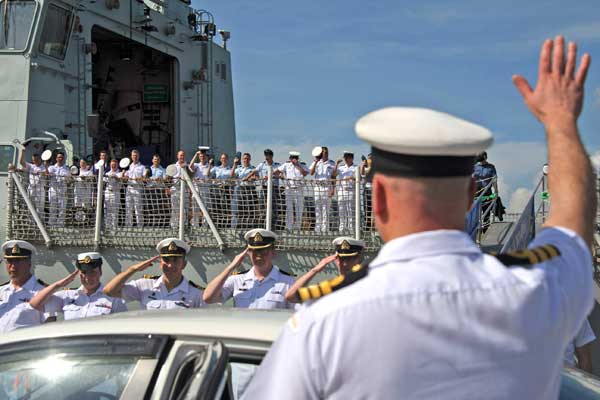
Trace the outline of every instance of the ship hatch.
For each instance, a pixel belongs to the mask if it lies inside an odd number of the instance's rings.
[[[130,150],[134,148],[139,149],[142,163],[150,166],[153,153],[159,153],[165,165],[174,159],[174,148],[177,144],[174,137],[175,128],[174,83],[177,62],[175,58],[150,47],[133,41],[95,25],[92,30],[92,40],[98,49],[92,57],[92,105],[94,112],[98,117],[98,128],[89,133],[93,136],[94,155],[107,148],[110,155],[119,159],[129,155]]]

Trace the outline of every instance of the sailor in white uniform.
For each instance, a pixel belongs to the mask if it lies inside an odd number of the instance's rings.
[[[21,328],[38,325],[48,318],[51,314],[43,314],[29,307],[28,302],[47,285],[33,275],[31,258],[36,252],[35,247],[26,241],[18,240],[10,240],[1,245],[1,250],[10,280],[0,285],[0,334]]]
[[[211,148],[207,146],[199,146],[199,150],[195,154],[189,164],[189,168],[193,175],[193,179],[194,185],[207,210],[211,209],[211,201],[209,182],[211,175],[211,171],[213,160],[208,160],[207,151]],[[205,218],[201,217],[202,212],[196,201],[192,199],[193,202],[192,209],[193,214],[191,223],[193,227],[199,227],[200,223]],[[198,162],[196,162],[196,158],[198,158]]]
[[[23,158],[25,150],[24,146],[19,155],[19,162],[25,171],[29,172],[29,181],[28,194],[35,207],[38,214],[43,213],[45,202],[45,192],[44,188],[45,182],[46,168],[37,152],[33,154],[31,163],[25,162]]]
[[[279,166],[276,170],[276,176],[284,175],[285,188],[284,192],[286,208],[286,230],[300,230],[301,228],[304,205],[304,186],[303,179],[309,172],[308,168],[299,161],[300,153],[296,151],[289,151],[289,161]]]
[[[121,297],[127,301],[140,301],[142,309],[154,310],[161,309],[177,309],[198,308],[206,305],[202,299],[202,288],[182,275],[186,264],[186,256],[190,250],[190,246],[184,241],[174,238],[167,238],[157,244],[156,249],[159,255],[134,265],[119,274],[104,286],[104,293],[113,297]],[[135,273],[140,272],[150,267],[154,261],[160,257],[160,267],[163,274],[158,276],[146,275],[139,279],[127,282]]]
[[[82,159],[80,160],[79,175],[75,178],[74,189],[74,204],[76,207],[91,208],[93,204],[93,172],[86,160]]]
[[[283,271],[272,263],[275,252],[274,248],[276,236],[273,232],[263,229],[252,229],[246,233],[244,237],[247,243],[247,248],[235,257],[233,261],[216,277],[208,284],[204,294],[204,300],[208,303],[222,303],[233,297],[234,307],[260,309],[278,309],[293,308],[293,304],[286,301],[284,296],[294,281],[288,272]],[[248,253],[253,266],[249,270],[235,273]]]
[[[48,173],[50,176],[49,191],[48,195],[49,203],[49,220],[48,222],[50,226],[64,226],[67,201],[67,185],[70,179],[70,170],[64,163],[64,153],[60,152],[56,154],[56,163],[48,167]]]
[[[122,174],[118,168],[118,163],[116,159],[112,159],[110,162],[110,169],[105,172],[104,180],[105,184],[104,195],[105,224],[107,228],[113,230],[117,229],[119,210],[121,202],[121,196],[120,192],[122,184]]]
[[[590,312],[593,302],[592,261],[587,243],[592,241],[597,197],[591,165],[580,140],[576,120],[582,108],[583,85],[590,58],[584,55],[578,73],[574,73],[576,49],[571,43],[567,61],[563,61],[563,38],[545,41],[540,59],[539,80],[534,93],[523,77],[513,78],[533,114],[545,125],[548,147],[551,208],[545,227],[525,250],[494,257],[483,253],[463,230],[465,216],[473,197],[475,186],[471,178],[475,154],[487,148],[493,139],[489,131],[472,123],[432,110],[394,107],[375,111],[357,121],[357,134],[373,146],[373,211],[384,245],[363,278],[343,288],[345,280],[352,281],[351,273],[322,287],[333,292],[301,310],[290,320],[262,363],[245,394],[247,399],[297,399],[396,398],[443,399],[558,399],[564,349]]]
[[[187,221],[187,211],[189,203],[187,185],[184,185],[184,189],[182,194],[181,187],[181,179],[183,179],[182,174],[187,173],[188,167],[185,158],[185,153],[181,149],[177,154],[177,162],[175,163],[176,171],[172,178],[172,182],[169,189],[170,193],[171,211],[170,224],[171,228],[176,229],[179,225],[179,216],[181,195],[183,197],[184,205],[183,209],[184,213],[183,217],[184,225]]]
[[[31,307],[41,312],[63,313],[66,320],[106,315],[126,311],[127,309],[122,299],[108,296],[103,293],[103,286],[100,280],[102,275],[102,256],[96,252],[79,253],[76,262],[76,270],[64,278],[44,288],[33,297],[29,303]],[[66,288],[79,274],[82,285],[76,289],[70,289]]]
[[[315,159],[311,165],[309,174],[314,175],[315,182],[314,183],[315,225],[315,232],[325,232],[329,231],[329,214],[331,203],[331,199],[334,193],[333,184],[332,180],[335,163],[328,158],[328,148],[322,145],[320,154]]]
[[[131,151],[131,162],[127,171],[122,174],[128,178],[126,194],[126,226],[130,227],[133,226],[133,216],[135,213],[136,225],[139,228],[144,226],[144,207],[143,203],[144,191],[144,184],[143,180],[145,176],[146,168],[139,160],[139,152],[135,149]]]
[[[337,185],[336,183],[339,220],[339,231],[342,232],[346,231],[351,232],[354,228],[355,204],[355,175],[357,166],[353,164],[354,154],[349,151],[343,151],[343,163],[341,166],[342,160],[337,160],[332,176],[335,180],[337,176]]]

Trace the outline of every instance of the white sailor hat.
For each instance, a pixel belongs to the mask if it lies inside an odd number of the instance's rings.
[[[3,243],[1,247],[2,254],[5,259],[22,259],[31,258],[32,255],[37,253],[36,249],[33,245],[26,241],[20,240],[10,240]]]
[[[319,157],[322,153],[322,146],[317,146],[312,149],[311,153],[313,157]]]
[[[289,151],[289,156],[292,157],[298,157],[300,156],[300,152],[296,151]]]
[[[270,247],[274,245],[277,235],[271,231],[265,229],[257,228],[249,231],[243,236],[247,243],[249,249],[261,249]]]
[[[102,258],[99,252],[86,252],[85,253],[81,253],[77,255],[77,259],[76,264],[77,268],[83,271],[88,271],[94,268],[102,266]]]
[[[168,238],[162,240],[156,245],[156,249],[159,254],[163,257],[183,257],[190,252],[190,247],[185,241],[175,238]]]
[[[371,112],[358,120],[355,127],[358,137],[372,145],[373,167],[372,171],[394,176],[423,177],[437,177],[468,176],[472,173],[475,155],[490,146],[493,140],[491,132],[485,128],[442,112],[421,108],[399,107],[390,107]]]
[[[343,156],[354,156],[354,153],[351,151],[347,150],[343,150]]]
[[[366,244],[363,240],[356,239],[349,237],[338,237],[331,242],[335,246],[337,255],[340,257],[350,257],[358,255],[362,252]]]
[[[198,146],[198,150],[201,152],[206,153],[209,149],[210,151],[210,147],[208,146]]]

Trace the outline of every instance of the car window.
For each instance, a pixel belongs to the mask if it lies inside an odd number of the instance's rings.
[[[51,339],[0,346],[0,399],[53,400],[57,399],[98,400],[104,399],[111,400],[119,399],[128,384],[135,375],[141,362],[152,358],[158,359],[165,340],[138,335],[110,338],[91,337],[87,338]],[[148,382],[139,382],[136,378],[136,384],[148,388]]]
[[[561,377],[561,382],[559,400],[600,400],[600,381],[596,377],[579,370],[571,368],[564,368]]]

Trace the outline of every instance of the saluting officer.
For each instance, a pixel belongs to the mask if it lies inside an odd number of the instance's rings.
[[[304,186],[303,179],[309,172],[308,168],[299,161],[300,153],[296,151],[289,151],[289,161],[279,166],[275,171],[276,176],[284,175],[285,188],[284,192],[285,196],[286,212],[286,230],[299,230],[301,229],[304,206]]]
[[[329,292],[327,286],[321,287],[318,285],[305,286],[313,279],[315,275],[323,271],[330,262],[335,262],[339,275],[345,275],[351,272],[353,268],[357,269],[361,267],[365,242],[361,240],[348,237],[338,237],[331,242],[335,247],[336,253],[322,259],[317,265],[295,281],[293,286],[289,289],[285,296],[286,300],[296,303],[318,298]]]
[[[45,198],[45,194],[44,190],[46,169],[38,153],[32,154],[32,161],[30,164],[23,159],[26,147],[25,147],[24,145],[19,154],[19,162],[23,169],[29,172],[29,182],[28,193],[38,213],[44,213]]]
[[[140,301],[142,309],[154,310],[161,309],[196,308],[205,306],[202,296],[202,291],[200,287],[183,276],[183,271],[186,266],[186,256],[190,250],[190,246],[184,241],[174,238],[167,238],[157,244],[156,249],[159,255],[134,265],[119,274],[106,284],[103,293],[113,297],[121,297],[127,301]],[[140,272],[150,267],[155,260],[159,258],[162,275],[157,276],[145,275],[143,278],[127,282],[135,273]]]
[[[105,315],[126,311],[126,306],[121,298],[110,297],[103,293],[104,286],[100,281],[102,274],[102,256],[96,252],[78,253],[76,264],[76,270],[64,278],[44,288],[33,297],[29,303],[31,307],[39,311],[64,313],[64,320],[66,320]],[[82,285],[76,289],[69,289],[65,288],[79,275]]]
[[[233,297],[234,307],[244,308],[271,309],[292,308],[293,305],[286,301],[284,296],[294,281],[290,274],[276,267],[272,262],[275,252],[274,247],[276,236],[273,232],[263,229],[252,229],[246,233],[244,237],[247,243],[247,248],[236,256],[230,264],[215,278],[208,284],[204,294],[204,300],[208,303],[222,303]],[[248,271],[234,272],[241,264],[248,253],[253,266]]]
[[[539,79],[534,92],[523,77],[512,78],[533,114],[544,124],[548,143],[549,185],[552,200],[550,214],[543,229],[526,250],[496,257],[484,254],[463,230],[465,215],[473,199],[475,185],[472,178],[474,155],[488,147],[492,140],[489,130],[443,113],[417,108],[386,108],[361,117],[356,126],[357,134],[373,146],[373,211],[379,233],[385,244],[370,265],[367,276],[337,291],[352,274],[329,284],[334,293],[303,309],[290,320],[264,360],[245,393],[246,398],[277,399],[285,392],[287,398],[377,398],[461,399],[477,397],[500,399],[558,399],[563,353],[591,309],[593,302],[592,262],[588,245],[592,240],[597,198],[591,164],[580,139],[576,122],[582,108],[583,86],[590,59],[586,54],[575,74],[576,44],[570,44],[565,63],[562,37],[544,42],[540,59]]]
[[[47,314],[43,315],[37,311],[28,306],[29,301],[41,290],[47,285],[33,275],[31,258],[36,252],[35,247],[26,241],[18,240],[9,240],[2,245],[1,249],[6,265],[6,270],[11,280],[0,285],[0,333],[11,331],[15,329],[38,325],[44,321],[49,315]]]

